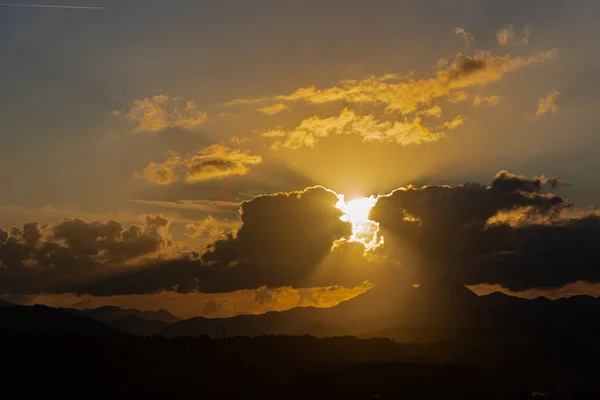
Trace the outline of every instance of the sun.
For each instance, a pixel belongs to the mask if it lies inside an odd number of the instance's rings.
[[[383,244],[383,237],[379,237],[379,224],[369,219],[370,212],[377,202],[377,198],[373,196],[354,199],[346,202],[344,195],[338,195],[338,201],[336,206],[343,214],[340,218],[343,222],[348,222],[352,224],[352,235],[344,241],[360,243],[364,245],[366,251],[372,250]]]

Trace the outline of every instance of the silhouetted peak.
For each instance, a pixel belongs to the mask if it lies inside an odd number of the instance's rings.
[[[528,300],[521,298],[509,295],[500,291],[496,291],[486,295],[483,295],[479,297],[484,307],[507,307],[512,306],[524,301],[528,301]]]
[[[475,299],[479,297],[472,291],[462,284],[446,279],[438,281],[434,281],[423,284],[417,288],[417,292],[420,298],[424,300],[430,299],[433,300],[437,300],[458,301]]]
[[[0,307],[15,307],[19,305],[6,301],[0,299]]]
[[[102,320],[115,320],[127,316],[134,315],[145,320],[166,322],[171,323],[179,321],[180,319],[168,311],[163,309],[156,311],[148,311],[133,309],[125,309],[115,306],[105,306],[97,308],[89,309],[84,309],[79,312],[82,314],[94,318]]]
[[[74,314],[66,310],[49,307],[42,305],[34,305],[32,306],[24,306],[6,307],[0,308],[0,328],[17,332],[30,333],[60,333],[75,334],[97,336],[120,336],[121,332],[99,321]]]
[[[549,302],[553,301],[544,296],[539,296],[535,298],[534,297],[533,301],[541,303],[542,302]]]
[[[93,310],[97,311],[116,312],[124,310],[119,307],[115,306],[103,306],[93,309],[84,309],[81,311],[89,311]]]

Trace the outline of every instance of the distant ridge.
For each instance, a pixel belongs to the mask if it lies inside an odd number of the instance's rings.
[[[181,320],[169,312],[163,309],[156,311],[146,311],[134,309],[124,309],[114,306],[105,306],[99,308],[76,310],[78,309],[65,309],[63,310],[75,315],[87,317],[104,323],[126,333],[142,336],[153,336],[159,334],[167,325]]]
[[[99,321],[90,318],[74,315],[64,310],[38,305],[26,306],[4,307],[0,308],[0,330],[31,334],[67,334],[87,336],[124,336],[122,332]]]
[[[129,316],[136,316],[143,319],[151,321],[160,321],[166,323],[171,323],[179,321],[180,318],[163,309],[156,311],[149,311],[133,309],[125,309],[114,306],[104,306],[97,308],[76,310],[70,309],[69,310],[79,313],[89,317],[101,320],[114,320]]]
[[[6,301],[0,299],[0,307],[15,307],[19,305]]]
[[[426,283],[417,288],[409,286],[400,291],[392,286],[375,287],[363,294],[331,308],[300,307],[280,312],[274,311],[259,315],[240,315],[228,318],[211,318],[199,317],[182,320],[165,310],[146,311],[108,307],[81,310],[67,309],[54,309],[42,306],[24,307],[5,302],[0,303],[0,310],[16,310],[12,314],[4,312],[1,316],[9,314],[13,329],[23,324],[25,330],[35,330],[36,323],[49,321],[60,330],[60,324],[65,324],[64,331],[92,332],[96,328],[101,335],[116,331],[142,336],[162,335],[166,337],[195,336],[207,336],[215,338],[239,336],[282,335],[298,335],[306,334],[322,337],[349,335],[363,337],[383,336],[402,341],[422,341],[446,339],[457,332],[480,332],[532,329],[577,329],[600,328],[600,299],[587,296],[577,296],[555,300],[545,298],[527,299],[515,297],[499,292],[479,296],[464,286],[448,280]],[[70,321],[65,315],[80,318]]]
[[[214,319],[200,317],[180,321],[165,327],[161,332],[166,337],[209,335],[216,338],[224,334],[231,336],[242,335],[257,336],[263,334],[308,334],[321,337],[344,335],[371,336],[374,332],[389,333],[389,337],[402,340],[417,339],[427,329],[437,333],[430,335],[432,340],[442,338],[451,328],[454,332],[464,328],[475,328],[499,330],[514,328],[577,327],[583,328],[600,327],[600,299],[579,296],[568,299],[551,300],[544,298],[532,300],[514,297],[499,292],[483,296],[479,296],[464,286],[447,280],[422,285],[417,288],[410,287],[399,291],[387,290],[376,287],[361,295],[328,309],[310,308],[296,308],[288,311]]]

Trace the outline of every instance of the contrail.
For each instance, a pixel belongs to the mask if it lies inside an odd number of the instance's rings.
[[[104,10],[104,7],[86,6],[82,6],[60,5],[49,5],[27,4],[0,4],[0,6],[5,7],[18,7],[39,8],[43,8],[66,9],[71,9],[92,10]]]

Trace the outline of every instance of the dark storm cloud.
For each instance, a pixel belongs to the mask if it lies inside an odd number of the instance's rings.
[[[256,197],[250,201],[241,204],[241,228],[234,234],[229,234],[227,239],[216,242],[211,250],[203,255],[203,262],[208,270],[205,275],[205,279],[200,279],[200,288],[204,291],[227,291],[264,286],[274,287],[287,285],[298,286],[309,279],[315,268],[330,251],[334,241],[351,234],[351,225],[340,220],[341,212],[334,207],[338,200],[336,194],[321,187],[313,187],[300,192],[294,192]],[[222,274],[223,278],[213,279],[212,276],[218,277]]]
[[[90,222],[79,219],[68,219],[53,225],[41,225],[35,222],[27,223],[21,228],[12,228],[9,232],[0,230],[0,292],[11,293],[33,293],[37,291],[57,291],[64,285],[73,285],[93,279],[106,273],[114,273],[116,268],[139,263],[144,258],[154,258],[170,255],[175,252],[174,245],[168,232],[169,220],[159,216],[147,215],[143,224],[126,227],[117,221],[97,222]]]
[[[555,218],[545,223],[524,224],[520,226],[512,227],[506,224],[494,226],[482,234],[487,245],[486,252],[482,258],[475,258],[466,264],[469,270],[464,277],[466,283],[500,283],[505,287],[515,291],[537,288],[558,288],[577,281],[600,282],[600,215],[593,213],[571,218]]]
[[[163,291],[219,293],[245,289],[341,285],[350,286],[368,280],[376,284],[403,285],[448,278],[464,284],[491,283],[515,290],[561,286],[576,281],[600,282],[599,267],[600,217],[597,213],[573,214],[569,201],[548,191],[563,182],[559,179],[531,178],[500,171],[489,186],[471,183],[455,187],[437,186],[402,188],[380,198],[371,213],[372,220],[379,222],[385,245],[363,258],[364,247],[360,244],[344,242],[332,250],[334,241],[351,235],[351,224],[340,220],[341,211],[336,208],[337,194],[322,187],[313,187],[299,191],[260,196],[240,204],[240,228],[210,245],[203,254],[180,252],[168,233],[168,221],[161,217],[147,217],[144,224],[127,227],[113,221],[101,223],[70,219],[55,225],[27,224],[21,228],[0,232],[0,292],[14,294],[72,292],[104,296],[123,294],[142,294]]]
[[[599,218],[596,214],[573,215],[568,212],[571,203],[551,193],[543,193],[543,187],[554,188],[563,180],[540,177],[530,179],[501,170],[488,188],[475,183],[456,187],[431,187],[402,189],[380,198],[372,213],[372,218],[380,223],[382,233],[386,240],[387,251],[404,264],[410,278],[418,282],[448,278],[465,284],[488,283],[500,284],[513,290],[547,287],[558,287],[580,280],[598,282],[600,275],[597,266],[600,253],[595,246],[600,240]]]
[[[86,281],[68,282],[47,289],[106,296],[119,294],[150,293],[165,290],[171,290],[183,293],[194,292],[228,292],[237,290],[287,286],[300,287],[308,284],[321,261],[329,254],[334,241],[351,234],[351,224],[340,220],[341,212],[335,208],[338,199],[335,193],[321,187],[312,187],[301,191],[259,196],[243,203],[240,209],[241,227],[213,244],[203,255],[200,261],[188,255],[167,261],[151,261],[137,268],[124,268],[119,273]],[[88,254],[99,257],[101,253],[93,244],[101,237],[111,238],[117,235],[120,246],[131,229],[126,231],[120,224],[112,222],[93,227],[77,221],[70,221],[53,229],[55,238],[66,239],[68,246],[63,249],[67,254],[69,249],[75,254]],[[325,278],[328,283],[344,279],[343,275],[329,273]],[[113,259],[119,254],[113,245],[110,252]],[[10,292],[10,287],[5,285],[0,291]]]
[[[557,188],[560,185],[567,185],[561,178],[547,178],[543,176],[539,177],[535,177],[530,179],[520,175],[513,174],[505,170],[504,170],[495,175],[491,188],[506,192],[519,191],[535,193],[539,193],[544,185],[548,185],[553,189]]]

